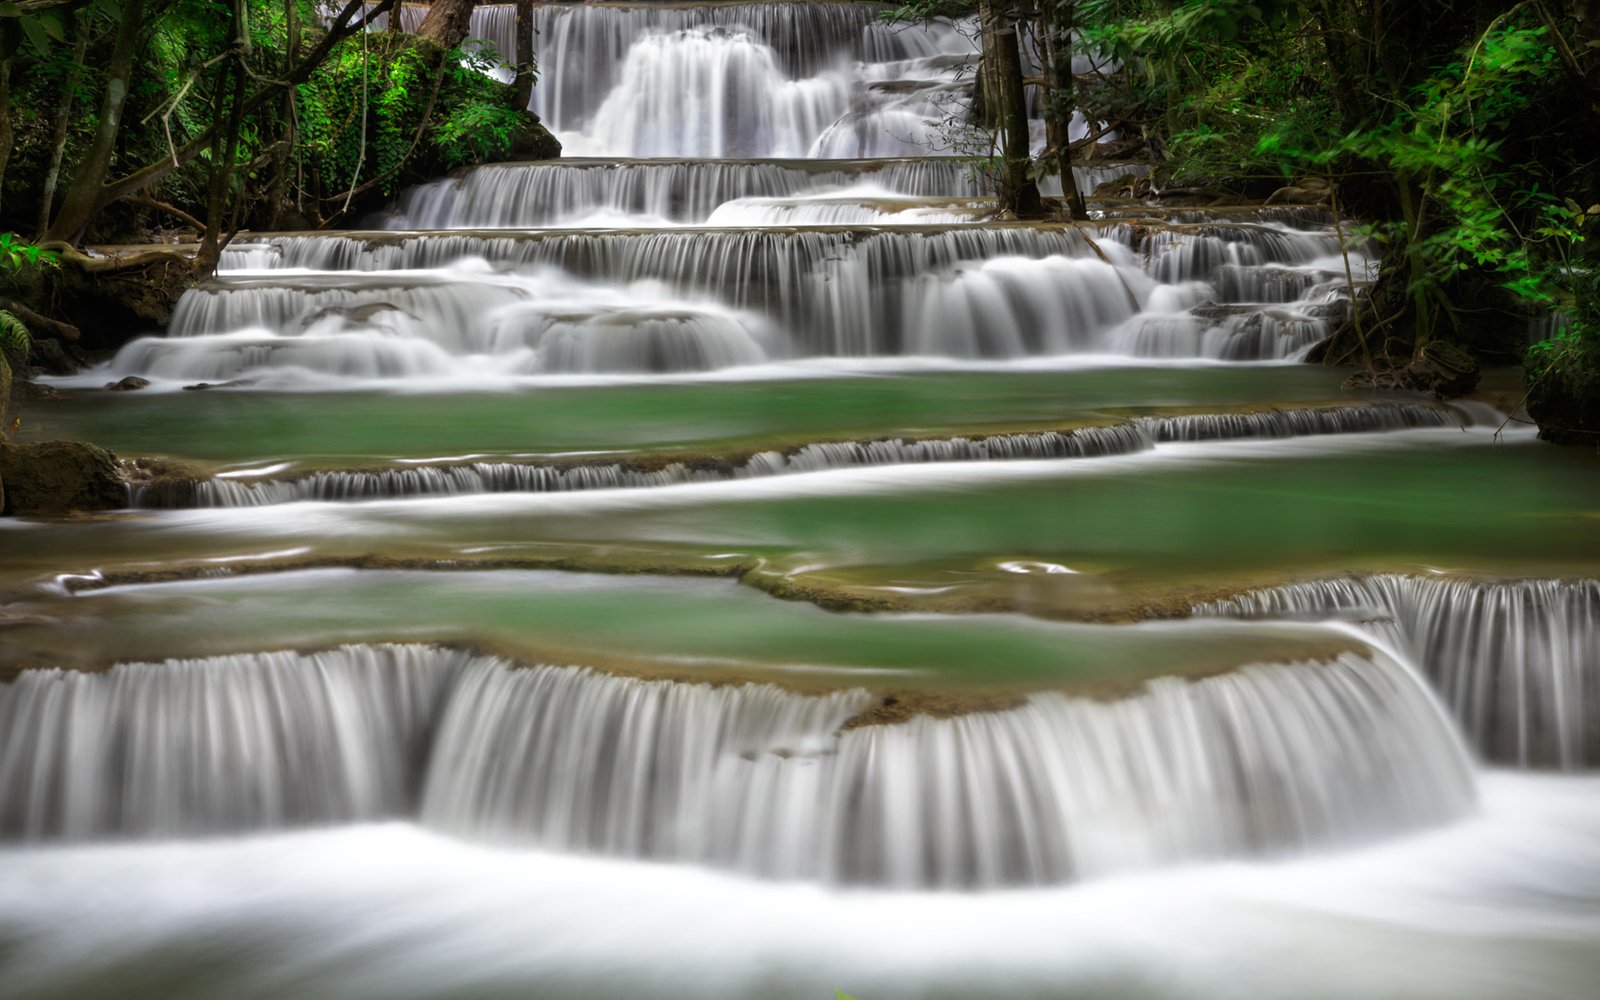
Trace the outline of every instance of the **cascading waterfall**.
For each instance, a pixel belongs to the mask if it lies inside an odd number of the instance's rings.
[[[1345,618],[1418,661],[1481,755],[1494,762],[1577,770],[1600,765],[1600,581],[1531,580],[1502,582],[1379,574],[1370,577],[1309,582],[1249,592],[1232,599],[1197,606],[1195,614],[1250,617]]]
[[[921,463],[1100,457],[1136,453],[1162,443],[1368,432],[1437,427],[1459,427],[1472,417],[1455,410],[1424,404],[1376,404],[1357,407],[1328,407],[1231,414],[1206,414],[1142,418],[1123,424],[1058,431],[933,439],[819,442],[787,452],[763,451],[741,461],[707,459],[648,468],[620,464],[501,462],[318,471],[285,478],[227,478],[164,480],[131,486],[133,507],[239,507],[303,501],[339,501],[502,492],[563,492],[580,490],[642,488],[857,467]]]
[[[690,372],[803,357],[936,356],[963,359],[1005,359],[1090,353],[1150,357],[1250,360],[1292,358],[1322,337],[1347,306],[1348,289],[1331,275],[1336,238],[1279,224],[1196,228],[1191,235],[1209,249],[1193,259],[1169,239],[1153,243],[1124,223],[1085,232],[1072,227],[912,227],[883,230],[832,229],[526,233],[383,237],[284,237],[246,249],[236,261],[255,268],[186,293],[175,311],[169,338],[136,340],[106,366],[79,378],[87,386],[130,374],[176,381],[252,379],[265,370],[291,369],[342,378],[516,377],[536,374]],[[1217,302],[1243,293],[1237,271],[1224,288],[1204,278],[1217,252],[1265,273],[1305,273],[1306,298],[1291,303],[1243,304]],[[1250,286],[1270,300],[1270,288]]]
[[[424,824],[452,832],[568,850],[701,863],[768,876],[924,889],[1041,884],[1185,860],[1275,853],[1359,841],[1454,818],[1471,807],[1475,791],[1465,755],[1444,714],[1405,666],[1380,654],[1253,668],[1198,680],[1162,679],[1120,701],[1102,702],[1044,692],[1013,709],[896,725],[840,726],[877,700],[861,689],[806,696],[759,684],[709,686],[618,677],[558,666],[515,669],[503,660],[422,646],[379,646],[122,665],[103,675],[32,671],[0,689],[0,829],[12,838],[41,839],[155,835],[374,818],[414,810]]]
[[[880,20],[882,8],[868,4],[775,3],[689,7],[661,5],[541,5],[535,10],[536,54],[545,83],[535,89],[532,106],[573,154],[640,156],[926,155],[928,149],[904,141],[895,129],[909,112],[923,129],[942,113],[904,95],[906,87],[935,88],[955,84],[977,52],[969,36],[950,23],[895,27]],[[474,34],[492,41],[500,52],[512,51],[514,20],[508,11],[490,8],[475,15]],[[874,120],[849,150],[833,151],[842,141],[826,138],[831,126],[844,117]]]

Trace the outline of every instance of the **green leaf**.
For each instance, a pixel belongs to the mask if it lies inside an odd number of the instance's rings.
[[[60,15],[52,11],[47,11],[39,14],[39,20],[42,30],[53,40],[64,43],[66,39],[64,25]]]
[[[48,53],[50,46],[50,40],[43,27],[40,19],[32,17],[22,17],[17,20],[29,42],[39,55],[44,55]]]

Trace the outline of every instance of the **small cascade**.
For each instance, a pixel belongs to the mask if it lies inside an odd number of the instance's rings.
[[[240,278],[186,295],[177,304],[167,337],[137,339],[117,354],[110,367],[171,381],[225,380],[285,371],[355,379],[464,378],[560,373],[654,373],[695,372],[764,362],[789,353],[782,337],[760,317],[664,292],[656,283],[619,287],[575,280],[562,272],[536,266],[521,274],[498,274],[482,262],[468,260],[446,269],[339,276],[304,276],[283,284]]]
[[[702,224],[721,206],[740,199],[793,197],[814,192],[833,192],[863,184],[904,197],[977,197],[986,192],[964,163],[952,160],[811,161],[605,161],[565,159],[541,163],[489,165],[409,190],[381,224],[391,230],[481,229],[592,225]],[[254,258],[225,259],[223,268],[252,266]]]
[[[900,218],[904,210],[871,212],[876,203],[925,199],[966,200],[985,198],[990,187],[970,162],[953,158],[835,160],[593,160],[566,158],[557,161],[483,166],[408,190],[391,211],[375,218],[372,224],[388,230],[517,229],[544,227],[638,228],[677,225],[806,225],[968,222],[974,213],[943,219],[930,212]],[[756,214],[738,205],[770,201],[777,208],[814,201],[855,204],[859,217],[804,216],[797,211]],[[1114,179],[1148,173],[1148,166],[1135,162],[1074,167],[1079,189],[1088,192]],[[252,244],[224,255],[222,270],[270,267],[274,263]],[[1059,180],[1049,176],[1040,182],[1047,195],[1061,196]],[[992,201],[980,201],[987,211],[994,209]]]
[[[1245,617],[1346,618],[1419,663],[1480,754],[1492,762],[1575,771],[1600,766],[1600,602],[1600,581],[1535,580],[1496,582],[1379,574],[1371,577],[1311,582],[1255,591],[1225,601],[1197,606],[1195,614]]]
[[[1258,438],[1281,438],[1316,435],[1379,432],[1421,428],[1470,426],[1478,422],[1475,415],[1451,408],[1412,403],[1379,403],[1374,405],[1279,409],[1241,413],[1218,413],[1142,418],[1140,422],[1153,439],[1160,442],[1190,442]]]
[[[502,660],[420,646],[379,646],[122,665],[101,676],[32,671],[0,689],[0,832],[27,840],[190,833],[414,815],[436,829],[549,849],[699,863],[777,878],[926,889],[1045,884],[1182,861],[1264,855],[1351,843],[1452,819],[1470,808],[1475,794],[1466,758],[1442,711],[1406,667],[1381,655],[1259,667],[1199,680],[1161,679],[1117,702],[1037,693],[1013,710],[840,729],[877,700],[861,689],[806,696],[759,684],[712,686],[630,679],[559,667],[516,668]]]
[[[33,840],[114,836],[149,837],[250,830],[300,824],[363,821],[410,813],[441,693],[467,656],[415,646],[349,647],[318,654],[264,653],[208,659],[122,664],[101,675],[56,670],[28,671],[0,689],[0,836]]]
[[[1463,415],[1451,409],[1423,404],[1378,404],[1374,405],[1141,418],[1122,424],[1057,431],[936,439],[817,442],[787,452],[762,451],[742,460],[707,458],[652,467],[628,464],[500,462],[320,471],[285,478],[228,478],[161,480],[130,486],[131,506],[149,508],[241,507],[305,501],[349,501],[506,492],[563,492],[584,490],[645,488],[871,466],[950,462],[1093,458],[1136,453],[1164,443],[1369,432],[1462,425]]]

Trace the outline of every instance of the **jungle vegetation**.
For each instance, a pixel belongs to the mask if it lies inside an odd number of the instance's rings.
[[[1003,205],[1021,217],[1044,212],[1030,178],[1091,152],[1101,131],[1115,129],[1156,162],[1152,190],[1224,201],[1260,198],[1317,204],[1360,222],[1349,239],[1375,241],[1384,261],[1375,285],[1329,350],[1331,360],[1362,365],[1378,385],[1425,389],[1448,383],[1461,357],[1527,365],[1530,409],[1553,439],[1600,441],[1600,310],[1595,281],[1600,245],[1600,3],[1353,0],[984,0],[977,7],[985,56],[977,87],[976,116],[995,127],[994,163]],[[1022,91],[1036,86],[1051,129],[1042,158],[1029,159]],[[894,13],[899,19],[970,11],[970,4],[911,0]],[[1066,143],[1065,118],[1078,107],[1096,127],[1082,141]],[[1074,47],[1094,55],[1091,73],[1072,73]],[[1065,209],[1081,217],[1076,198]]]

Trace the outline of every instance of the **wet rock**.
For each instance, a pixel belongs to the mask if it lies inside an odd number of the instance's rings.
[[[39,399],[57,399],[62,397],[62,393],[52,386],[41,383],[18,380],[13,385],[13,398],[18,400]]]
[[[1552,443],[1600,448],[1600,371],[1589,357],[1566,358],[1564,364],[1553,364],[1546,360],[1535,359],[1527,368],[1528,392],[1526,404],[1529,415],[1539,424],[1539,437]]]
[[[105,388],[112,391],[134,391],[148,387],[151,382],[147,379],[136,376],[127,376],[119,381],[105,384]]]
[[[1296,178],[1291,184],[1278,188],[1266,200],[1267,205],[1330,205],[1332,201],[1333,188],[1325,178],[1317,177]]]
[[[509,153],[511,158],[517,160],[544,160],[560,158],[562,150],[562,144],[544,125],[536,114],[529,111],[523,121],[512,135]]]
[[[1190,315],[1206,322],[1209,327],[1219,325],[1229,318],[1259,313],[1259,306],[1240,304],[1223,304],[1208,300],[1192,307],[1189,311]]]
[[[185,391],[201,391],[215,389],[245,387],[255,384],[253,379],[235,379],[221,383],[211,383],[203,382],[182,386]]]
[[[57,375],[72,374],[78,370],[78,365],[60,341],[49,338],[40,337],[32,340],[29,347],[28,363],[32,367],[46,374]]]
[[[69,441],[50,441],[28,444],[0,443],[0,482],[6,484],[0,514],[54,514],[82,511],[119,509],[126,505],[127,493],[114,455],[91,444]]]

